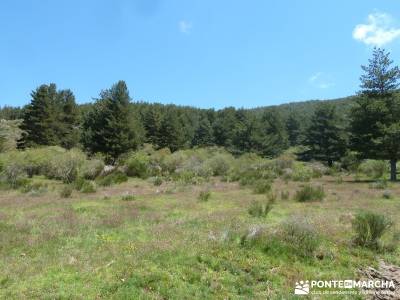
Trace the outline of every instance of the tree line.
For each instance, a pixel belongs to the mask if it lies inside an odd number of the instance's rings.
[[[367,158],[389,160],[391,168],[391,179],[396,180],[396,164],[400,154],[400,101],[398,91],[400,72],[398,67],[394,66],[389,53],[383,49],[375,48],[367,65],[362,66],[363,73],[360,79],[360,91],[356,96],[336,103],[327,102],[315,102],[312,110],[305,104],[301,113],[289,105],[282,107],[271,107],[260,109],[237,109],[230,107],[219,110],[179,106],[133,102],[125,82],[119,81],[108,89],[102,91],[93,104],[78,105],[71,90],[57,90],[56,84],[42,85],[31,93],[31,101],[24,109],[5,107],[0,110],[0,118],[21,119],[22,136],[18,141],[18,149],[46,145],[59,145],[66,148],[82,147],[90,154],[102,153],[111,164],[123,153],[140,148],[145,143],[150,143],[156,148],[168,148],[172,151],[191,147],[214,146],[222,146],[234,154],[253,152],[265,157],[276,157],[289,147],[300,146],[299,155],[304,160],[319,160],[331,165],[342,157],[349,151],[356,151],[359,158]]]

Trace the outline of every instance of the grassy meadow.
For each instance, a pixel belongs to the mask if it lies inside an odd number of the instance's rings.
[[[78,190],[81,166],[74,181],[54,179],[42,172],[15,181],[20,183],[12,188],[4,186],[0,194],[0,298],[7,299],[279,299],[294,299],[294,281],[309,279],[326,280],[359,278],[359,269],[376,265],[380,259],[393,264],[400,264],[399,250],[395,247],[373,249],[355,245],[352,223],[357,213],[364,210],[379,213],[391,219],[395,223],[381,241],[387,245],[393,244],[392,234],[399,227],[400,204],[400,184],[368,179],[372,171],[356,174],[340,171],[324,170],[319,173],[309,173],[312,164],[296,162],[287,157],[274,160],[266,160],[247,156],[235,159],[223,152],[192,150],[176,154],[166,154],[164,161],[175,155],[176,170],[167,175],[161,171],[167,167],[155,168],[160,175],[130,176],[111,184],[100,175],[93,182],[93,190]],[[194,165],[212,165],[215,169],[207,177],[186,173],[176,176],[189,160],[191,165],[185,170],[197,170]],[[134,154],[134,161],[145,159],[147,169],[136,166],[135,170],[149,170],[153,157],[159,158],[160,151],[144,156]],[[309,187],[318,189],[315,200],[305,195]],[[217,156],[231,165],[216,164],[207,162]],[[123,164],[130,166],[127,159]]]

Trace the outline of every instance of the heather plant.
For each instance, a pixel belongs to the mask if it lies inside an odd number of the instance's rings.
[[[306,258],[310,258],[314,257],[316,251],[321,244],[321,240],[320,236],[314,227],[308,222],[303,219],[297,218],[292,218],[287,221],[282,223],[280,229],[281,239],[298,255]]]
[[[202,192],[201,190],[198,197],[199,201],[203,202],[207,202],[211,197],[211,192],[208,190],[203,190]]]
[[[310,185],[306,185],[296,192],[295,196],[295,200],[299,202],[305,202],[322,201],[325,196],[324,189],[320,186],[314,187]]]

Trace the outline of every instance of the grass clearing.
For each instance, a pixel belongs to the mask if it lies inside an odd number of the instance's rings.
[[[394,221],[393,228],[398,227],[400,185],[392,184],[390,199],[383,199],[381,190],[371,189],[368,183],[355,182],[344,176],[342,183],[338,184],[334,177],[325,176],[311,180],[310,184],[324,187],[325,197],[323,202],[300,203],[292,199],[278,196],[267,218],[254,218],[247,212],[253,201],[266,201],[266,195],[254,193],[251,186],[242,188],[237,184],[214,181],[214,185],[190,185],[183,189],[172,189],[174,182],[164,182],[160,188],[147,180],[131,179],[116,186],[99,187],[96,192],[85,194],[74,193],[68,198],[62,198],[59,193],[63,186],[47,180],[48,192],[38,197],[33,197],[18,191],[5,191],[0,194],[0,257],[0,266],[3,271],[0,277],[0,298],[14,299],[29,298],[142,299],[181,298],[212,299],[269,299],[293,298],[294,281],[306,278],[317,278],[323,280],[356,278],[358,268],[376,265],[379,258],[394,264],[400,264],[399,250],[377,253],[373,250],[353,246],[351,242],[354,235],[351,224],[361,208],[386,215]],[[270,235],[292,216],[309,220],[305,230],[301,227],[275,235]],[[286,182],[276,179],[271,188],[278,195],[300,189],[301,182]],[[259,230],[266,235],[256,243],[243,243],[243,238],[258,234]],[[212,198],[205,202],[197,200],[199,193],[205,190],[212,192]],[[135,201],[120,201],[124,195],[135,195]],[[298,250],[299,240],[306,241],[308,246]]]

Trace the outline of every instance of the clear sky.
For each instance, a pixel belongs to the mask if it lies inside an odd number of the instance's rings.
[[[132,0],[0,0],[0,105],[24,105],[30,101],[30,92],[40,84],[54,82],[60,89],[71,88],[79,103],[90,102],[104,89],[121,79],[126,81],[134,100],[219,108],[227,106],[244,107],[264,106],[298,100],[332,98],[350,95],[357,91],[361,64],[366,63],[374,45],[382,46],[390,50],[396,63],[400,63],[400,0],[337,0],[333,1],[305,0]]]

